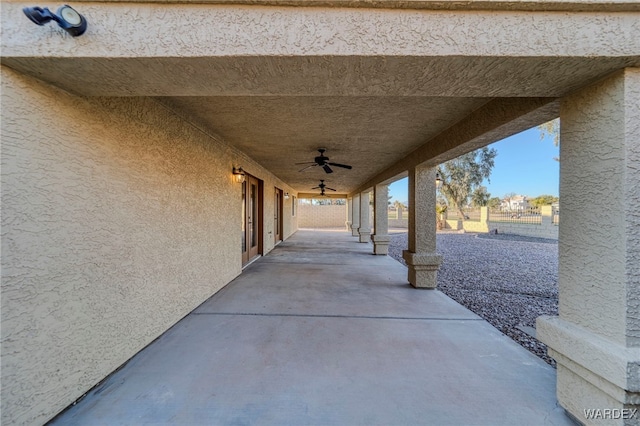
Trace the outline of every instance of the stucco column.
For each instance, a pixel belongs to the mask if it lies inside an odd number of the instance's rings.
[[[427,288],[432,289],[437,286],[437,270],[442,260],[441,256],[436,254],[436,188],[435,183],[436,169],[420,165],[409,171],[408,187],[409,197],[408,250],[403,251],[403,257],[408,267],[408,280],[415,288]]]
[[[369,192],[364,192],[360,194],[360,219],[358,231],[359,237],[359,242],[364,243],[369,242],[370,238],[371,231],[370,226],[370,205],[369,207],[370,197]]]
[[[360,194],[352,196],[352,207],[351,226],[352,236],[359,236],[358,230],[360,221]]]
[[[537,322],[537,337],[548,346],[548,352],[557,362],[557,396],[561,405],[584,424],[640,425],[640,67],[617,73],[562,100],[560,113],[561,125],[560,202],[562,206],[562,219],[559,225],[559,317],[540,317]],[[607,411],[609,417],[589,419],[597,409]],[[632,410],[638,410],[631,419]]]
[[[347,208],[345,225],[347,231],[351,231],[352,219],[353,198],[347,198]]]
[[[371,236],[374,246],[374,254],[379,255],[387,255],[390,240],[390,236],[388,234],[388,185],[384,184],[379,184],[374,187],[374,235]]]

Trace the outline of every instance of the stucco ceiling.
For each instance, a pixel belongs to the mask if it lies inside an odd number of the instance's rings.
[[[390,165],[398,161],[448,127],[485,103],[488,99],[480,98],[371,97],[178,97],[162,98],[162,102],[179,112],[184,117],[235,146],[299,191],[308,192],[323,178],[330,187],[346,192],[353,190],[358,183],[363,182]],[[299,172],[304,166],[295,163],[314,161],[318,148],[327,148],[325,155],[333,162],[352,165],[353,169],[333,167],[334,173],[328,175],[318,166]]]

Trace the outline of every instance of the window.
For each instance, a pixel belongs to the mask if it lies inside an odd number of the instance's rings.
[[[292,216],[295,216],[296,214],[297,199],[296,196],[292,196]]]

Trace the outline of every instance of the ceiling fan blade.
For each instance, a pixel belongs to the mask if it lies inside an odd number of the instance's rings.
[[[299,170],[299,172],[302,172],[308,169],[317,165],[318,164],[313,163],[315,164],[310,165]]]
[[[318,187],[315,187],[311,188],[312,190],[316,189],[320,189],[319,185]]]
[[[335,191],[337,190],[332,188],[326,187],[325,188],[325,189],[333,191]]]
[[[336,163],[331,162],[327,164],[334,166],[348,169],[352,169],[352,166],[348,165],[347,165]]]
[[[293,164],[297,165],[310,164],[317,164],[314,162],[300,162],[296,163]]]
[[[330,165],[326,164],[324,166],[323,164],[323,169],[324,169],[326,173],[333,173],[333,170],[328,166]]]

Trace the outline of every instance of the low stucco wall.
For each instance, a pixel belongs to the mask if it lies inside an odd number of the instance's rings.
[[[501,222],[494,222],[490,221],[488,224],[490,230],[497,230],[498,233],[513,234],[525,236],[554,239],[558,240],[558,226],[551,224],[525,224]]]
[[[542,206],[542,212],[541,223],[535,224],[492,221],[489,218],[490,216],[486,207],[481,208],[481,217],[480,221],[468,220],[446,219],[446,225],[447,229],[458,230],[463,230],[466,232],[473,232],[484,233],[494,231],[501,233],[543,238],[552,239],[558,239],[558,226],[552,222],[553,211],[551,206]]]
[[[463,229],[467,232],[471,232],[484,233],[489,232],[489,226],[487,222],[484,222],[467,220],[462,222]]]
[[[3,424],[42,424],[70,404],[241,272],[241,185],[233,181],[230,170],[236,164],[264,181],[264,252],[273,249],[273,186],[294,192],[241,153],[202,133],[153,99],[142,98],[80,98],[2,67],[2,264],[1,407]],[[296,219],[291,217],[291,199],[284,206],[284,237],[297,230]]]
[[[344,227],[347,219],[346,220],[347,205],[320,205],[300,204],[298,210],[298,226],[304,228],[313,228]]]
[[[389,218],[388,222],[388,226],[391,228],[408,228],[408,219],[397,219]]]

